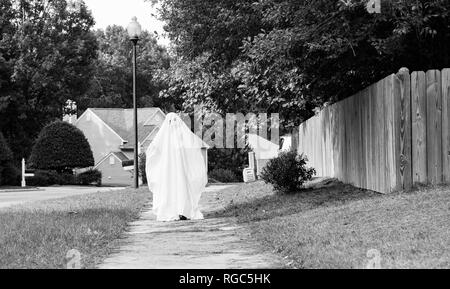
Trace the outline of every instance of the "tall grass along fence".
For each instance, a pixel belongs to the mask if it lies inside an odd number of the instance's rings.
[[[407,69],[402,69],[396,74],[392,74],[351,97],[326,107],[318,114],[300,125],[298,151],[307,155],[310,165],[315,168],[318,176],[335,177],[344,182],[363,188],[385,193],[411,188],[415,184],[437,184],[450,182],[450,69],[414,72],[410,74]]]

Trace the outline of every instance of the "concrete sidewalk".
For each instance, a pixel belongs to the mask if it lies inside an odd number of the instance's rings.
[[[139,220],[131,224],[131,228],[118,251],[105,260],[98,268],[105,269],[124,269],[128,268],[143,269],[151,268],[164,269],[201,269],[282,268],[284,263],[282,259],[270,253],[262,252],[260,248],[252,242],[248,232],[232,218],[214,218],[196,221],[160,222],[156,222],[154,214],[149,210],[144,212]],[[203,193],[200,205],[203,212],[213,211],[219,209],[220,205],[217,201],[217,194],[227,186],[211,186]]]

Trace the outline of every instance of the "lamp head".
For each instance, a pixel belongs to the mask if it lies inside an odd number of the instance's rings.
[[[139,38],[141,34],[142,30],[141,25],[137,22],[137,18],[135,17],[133,17],[127,28],[127,30],[129,37],[131,41],[137,41]]]

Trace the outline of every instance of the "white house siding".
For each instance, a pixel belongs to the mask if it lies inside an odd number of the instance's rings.
[[[77,122],[76,126],[83,131],[90,145],[93,152],[94,158],[96,164],[112,151],[117,151],[122,144],[122,140],[118,135],[105,125],[103,121],[98,118],[95,114],[88,110],[87,110]]]
[[[109,158],[106,159],[96,167],[102,172],[102,185],[131,185],[133,180],[133,175],[131,171],[125,171],[122,166],[122,164],[116,157],[114,164],[110,164]]]
[[[146,121],[144,125],[156,125],[158,126],[162,124],[162,123],[165,119],[165,114],[160,110],[158,110],[153,117]]]

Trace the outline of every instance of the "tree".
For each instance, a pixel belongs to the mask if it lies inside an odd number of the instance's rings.
[[[160,75],[170,83],[170,88],[162,93],[175,99],[177,95],[184,99],[186,110],[193,103],[205,105],[220,112],[235,111],[236,105],[243,111],[254,111],[280,112],[284,126],[291,127],[310,117],[316,109],[328,102],[334,102],[349,96],[385,76],[397,72],[400,67],[407,67],[411,70],[422,70],[443,68],[450,66],[450,2],[446,0],[419,1],[389,0],[382,1],[382,14],[369,14],[366,8],[367,1],[309,0],[210,1],[190,0],[160,0],[161,8],[160,16],[167,24],[165,28],[176,46],[177,60],[168,71]]]
[[[93,63],[96,58],[97,44],[95,37],[90,30],[94,23],[90,12],[82,1],[54,0],[42,0],[18,1],[0,0],[0,20],[1,24],[0,45],[0,129],[9,141],[16,157],[21,158],[28,155],[34,140],[44,124],[56,118],[62,118],[62,108],[67,99],[77,101],[83,96],[87,89],[94,69]]]
[[[193,59],[206,53],[210,53],[211,59],[222,62],[226,65],[231,64],[240,54],[240,47],[242,44],[242,39],[258,34],[262,28],[264,28],[262,21],[264,15],[253,9],[254,0],[217,0],[213,1],[191,0],[163,0],[151,2],[158,2],[162,5],[159,10],[161,19],[166,23],[165,29],[175,46],[175,50],[178,55],[185,57],[189,59]]]
[[[32,150],[29,161],[31,166],[36,169],[51,170],[55,170],[61,173],[66,171],[70,171],[75,168],[82,168],[94,166],[94,160],[92,151],[88,142],[82,131],[68,123],[60,121],[55,121],[44,127],[40,133]]]
[[[2,185],[6,184],[6,171],[11,167],[13,158],[13,155],[2,133],[0,131],[0,185]]]
[[[389,74],[397,72],[402,66],[415,70],[448,67],[450,54],[449,45],[450,2],[441,0],[427,1],[416,1],[413,6],[410,1],[382,1],[382,14],[369,14],[366,10],[366,1],[350,1],[347,6],[341,1],[320,0],[318,1],[260,1],[256,7],[267,12],[267,19],[275,26],[271,32],[261,32],[257,37],[244,41],[240,77],[244,83],[243,92],[251,98],[257,98],[261,95],[273,95],[280,108],[292,113],[287,117],[296,124],[311,116],[313,109],[327,102],[335,102],[351,95]],[[295,112],[300,107],[300,113]]]
[[[255,112],[280,113],[282,124],[280,131],[285,132],[312,116],[315,110],[326,104],[345,98],[403,67],[415,70],[439,69],[450,66],[450,0],[417,1],[395,0],[382,0],[382,14],[369,14],[366,8],[367,0],[342,1],[336,0],[223,0],[206,1],[196,0],[151,0],[161,5],[160,18],[167,23],[165,28],[175,47],[176,56],[169,69],[159,73],[158,77],[168,84],[168,88],[161,93],[164,97],[181,100],[180,110],[192,112],[195,105],[223,114],[231,112]],[[221,154],[215,154],[220,161]]]
[[[168,89],[161,93],[164,97],[183,100],[182,110],[192,112],[194,105],[201,105],[222,113],[226,111],[249,110],[248,103],[238,91],[239,82],[233,75],[232,65],[241,53],[242,39],[257,35],[263,26],[262,21],[263,16],[252,9],[254,1],[246,0],[228,0],[208,1],[192,0],[184,1],[169,0],[165,1],[158,1],[161,5],[160,16],[167,24],[165,28],[170,38],[175,45],[176,59],[169,70],[161,72],[158,76],[168,83]]]
[[[116,107],[123,108],[132,107],[133,102],[132,93],[132,45],[126,30],[120,26],[115,25],[107,27],[105,30],[96,30],[95,35],[99,44],[98,59],[96,63],[96,68],[94,76],[91,81],[89,91],[78,105],[81,110],[91,107]],[[158,69],[168,68],[170,59],[166,49],[158,44],[155,37],[145,30],[140,37],[138,44],[138,49],[137,62],[138,66],[137,75],[137,93],[139,106],[159,106],[164,108],[168,106],[166,99],[159,98],[159,93],[163,86],[161,82],[153,77]]]
[[[0,163],[11,161],[13,157],[12,152],[9,147],[2,133],[0,131]]]

